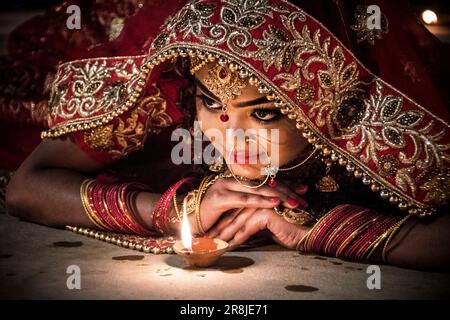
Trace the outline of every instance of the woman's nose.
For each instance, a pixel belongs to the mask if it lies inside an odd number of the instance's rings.
[[[241,114],[237,112],[228,112],[228,121],[223,123],[225,129],[230,130],[244,130],[244,131],[249,128],[245,127],[247,126],[247,124],[245,120]]]

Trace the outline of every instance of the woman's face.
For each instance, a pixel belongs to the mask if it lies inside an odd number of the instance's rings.
[[[201,124],[202,131],[207,136],[214,146],[223,156],[228,166],[232,168],[233,172],[237,175],[253,179],[262,178],[262,169],[267,163],[267,155],[274,160],[278,152],[278,163],[280,167],[298,157],[307,146],[307,142],[295,126],[295,122],[282,115],[279,109],[275,107],[273,102],[268,101],[263,94],[259,93],[255,86],[247,85],[239,89],[241,94],[233,99],[228,100],[226,104],[227,108],[226,112],[229,118],[226,122],[221,121],[220,117],[223,113],[222,108],[223,101],[219,98],[220,94],[214,94],[214,88],[209,87],[211,74],[207,66],[196,73],[196,103],[197,119]],[[227,129],[241,129],[241,132],[249,132],[253,130],[255,134],[249,141],[241,143],[225,142],[226,133]],[[211,137],[211,132],[220,132],[223,139],[217,139],[217,134]],[[266,131],[267,135],[260,133]]]

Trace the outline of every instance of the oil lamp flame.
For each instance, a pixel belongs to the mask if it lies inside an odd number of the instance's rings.
[[[183,205],[183,217],[182,222],[181,237],[183,246],[190,251],[192,251],[192,236],[189,223],[187,216],[186,202],[184,202]]]

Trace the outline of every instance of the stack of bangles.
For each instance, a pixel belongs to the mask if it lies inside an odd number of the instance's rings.
[[[386,254],[390,241],[403,224],[408,220],[410,216],[403,217],[392,215],[383,215],[367,209],[352,205],[344,204],[335,208],[322,217],[298,244],[297,249],[304,252],[314,252],[326,255],[360,261],[365,259],[369,260],[378,247],[384,242],[384,246],[382,252],[383,261],[386,261]]]
[[[87,216],[96,227],[101,230],[106,230],[138,235],[143,236],[151,236],[152,232],[144,228],[141,224],[137,222],[137,218],[131,209],[138,191],[139,192],[145,189],[142,185],[133,183],[115,184],[109,184],[101,183],[91,179],[87,179],[82,182],[80,190],[81,201]]]
[[[217,175],[210,175],[205,177],[200,183],[198,188],[191,191],[184,197],[183,202],[183,208],[186,208],[186,215],[195,214],[196,228],[196,234],[202,236],[206,233],[205,232],[201,222],[200,215],[200,206],[202,198],[210,186],[214,184],[219,178],[229,177],[231,176],[226,174],[222,173]],[[174,206],[177,216],[170,222],[175,223],[181,221],[182,215],[180,212],[176,198],[176,190],[173,195],[173,202]]]
[[[89,179],[83,181],[80,188],[80,195],[84,210],[90,221],[100,230],[105,230],[138,235],[143,236],[155,236],[156,231],[162,235],[171,233],[170,223],[176,223],[181,222],[182,215],[179,209],[176,194],[177,190],[186,183],[191,181],[193,178],[184,178],[171,186],[160,198],[154,208],[152,215],[152,225],[155,230],[148,230],[139,222],[137,217],[134,213],[136,195],[145,190],[145,186],[134,183],[108,184]],[[207,189],[224,174],[206,176],[201,182],[199,188],[190,192],[184,197],[183,202],[186,203],[187,214],[195,213],[196,217],[197,233],[201,235],[205,233],[200,220],[200,206],[201,200]],[[176,217],[170,217],[172,202],[176,213]]]

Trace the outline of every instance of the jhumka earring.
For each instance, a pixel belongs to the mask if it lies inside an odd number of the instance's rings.
[[[328,159],[325,162],[326,167],[325,172],[325,176],[320,179],[316,184],[316,189],[321,192],[325,192],[328,193],[333,192],[337,192],[339,189],[339,185],[334,178],[330,176],[331,167],[332,165],[332,161]]]

